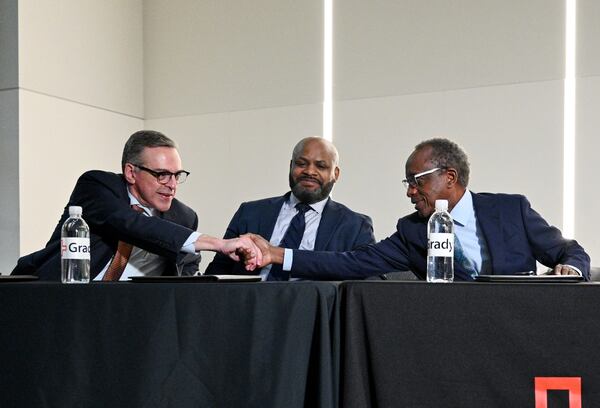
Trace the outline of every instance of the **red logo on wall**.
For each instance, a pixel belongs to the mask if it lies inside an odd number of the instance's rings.
[[[535,377],[535,408],[547,408],[547,390],[567,390],[569,393],[569,408],[582,408],[581,395],[581,377]]]

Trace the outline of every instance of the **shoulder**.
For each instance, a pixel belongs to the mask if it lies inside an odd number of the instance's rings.
[[[369,223],[373,223],[370,216],[354,211],[345,205],[330,199],[325,208],[325,210],[330,209],[336,211],[338,211],[346,217],[351,217],[357,220],[361,220]],[[326,212],[324,210],[324,215]]]
[[[196,212],[191,208],[182,202],[175,198],[172,202],[171,207],[168,211],[170,213],[186,219],[192,220],[197,218]]]
[[[250,201],[243,202],[240,206],[240,209],[245,209],[250,210],[255,209],[259,209],[272,206],[277,205],[281,206],[286,199],[287,199],[288,195],[284,195],[282,196],[278,196],[261,199]]]
[[[419,215],[417,211],[414,212],[401,218],[398,220],[398,228],[400,228],[400,226],[405,227],[419,226],[425,224],[426,224],[427,220],[428,219],[420,216]]]
[[[93,194],[100,194],[100,192],[110,192],[110,194],[119,197],[125,197],[127,193],[126,182],[122,175],[114,173],[98,170],[91,170],[82,174],[77,181],[74,192],[78,193]]]
[[[524,195],[518,194],[496,193],[492,193],[485,192],[481,193],[472,193],[473,201],[475,206],[482,204],[493,204],[501,206],[509,206],[516,205],[518,206],[529,205],[529,201]]]
[[[124,182],[123,176],[120,174],[99,170],[90,170],[85,172],[79,177],[78,182],[97,182],[109,184],[123,184]]]
[[[420,217],[417,211],[414,212],[399,219],[396,226],[397,232],[403,237],[407,237],[418,236],[422,230],[426,229],[428,218]]]

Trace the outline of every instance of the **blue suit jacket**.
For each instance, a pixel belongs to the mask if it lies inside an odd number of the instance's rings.
[[[194,211],[179,201],[174,199],[169,210],[156,217],[146,217],[131,209],[126,182],[122,175],[103,171],[93,170],[85,173],[79,178],[61,217],[52,235],[45,248],[21,258],[11,274],[16,275],[30,274],[39,276],[42,280],[60,280],[60,240],[62,223],[68,218],[68,207],[72,205],[82,206],[83,210],[83,217],[90,227],[90,239],[91,253],[90,276],[93,280],[107,264],[116,251],[120,239],[148,251],[162,256],[168,259],[164,275],[192,275],[197,271],[200,260],[200,255],[180,253],[182,246],[192,232],[196,230],[198,223],[198,217]]]
[[[536,269],[536,260],[548,267],[553,267],[557,264],[568,264],[578,268],[589,281],[590,258],[576,241],[563,238],[560,231],[546,222],[537,212],[532,209],[527,199],[520,195],[473,193],[473,203],[477,219],[488,248],[494,274],[512,274]],[[377,243],[355,251],[340,253],[294,251],[291,276],[300,278],[333,280],[358,279],[393,271],[412,270],[419,278],[424,279],[426,275],[427,246],[426,219],[421,218],[416,212],[398,220],[397,231],[391,236]],[[459,265],[455,265],[455,279],[460,280],[470,280],[469,276]]]
[[[370,217],[355,212],[341,204],[329,199],[324,207],[315,242],[315,250],[324,251],[347,251],[370,244],[375,242],[372,223]],[[231,221],[224,236],[225,239],[233,238],[245,233],[256,233],[270,241],[281,207],[289,198],[290,192],[285,195],[241,204]],[[248,274],[242,263],[233,261],[228,257],[217,253],[205,272],[209,274]],[[255,270],[251,274],[256,274],[261,271]]]

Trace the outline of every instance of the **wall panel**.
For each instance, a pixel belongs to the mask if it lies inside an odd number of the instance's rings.
[[[27,91],[20,91],[19,142],[19,165],[20,181],[19,185],[20,207],[20,245],[21,255],[41,248],[45,245],[59,218],[79,175],[87,170],[98,169],[119,172],[122,148],[129,135],[143,127],[143,121],[123,115]]]
[[[291,0],[262,0],[243,2],[233,0],[211,1],[178,0],[174,1],[146,0],[144,4],[145,105],[147,119],[214,113],[318,103],[322,100],[322,0],[295,1]]]
[[[178,142],[184,167],[192,173],[187,181],[178,188],[177,196],[198,212],[200,222],[199,231],[221,237],[234,213],[242,202],[280,195],[289,190],[288,180],[289,164],[293,147],[303,137],[319,134],[321,127],[321,104],[288,107],[153,120],[146,120],[146,127],[163,131]],[[205,268],[212,257],[212,253],[205,253],[200,269]]]

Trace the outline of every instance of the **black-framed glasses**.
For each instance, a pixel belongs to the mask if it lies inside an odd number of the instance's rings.
[[[160,184],[166,184],[170,181],[171,177],[175,178],[177,185],[185,182],[190,173],[190,172],[183,170],[177,171],[179,172],[174,173],[167,171],[157,171],[147,168],[143,166],[137,165],[133,165],[141,170],[142,170],[147,172],[155,177]]]
[[[414,187],[412,188],[422,187],[424,183],[424,179],[422,177],[433,173],[439,170],[445,170],[445,167],[437,167],[423,172],[408,176],[402,182],[405,188]]]

